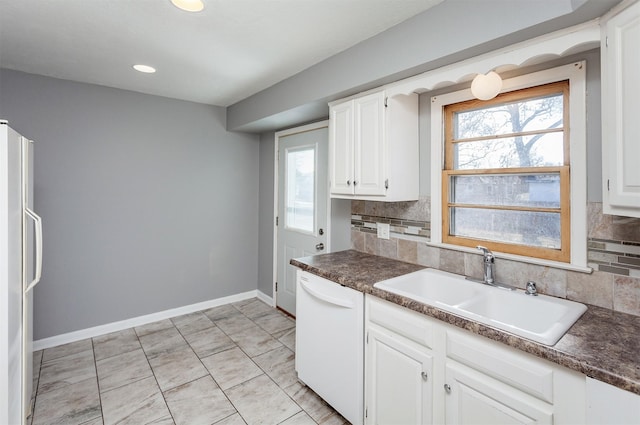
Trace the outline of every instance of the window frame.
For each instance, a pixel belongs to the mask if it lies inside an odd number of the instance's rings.
[[[565,155],[565,163],[563,167],[567,167],[565,180],[569,182],[560,188],[570,193],[562,197],[570,203],[565,208],[568,215],[569,226],[563,226],[561,237],[569,241],[569,250],[561,255],[548,255],[542,254],[534,247],[525,246],[521,249],[512,250],[517,245],[494,242],[493,248],[498,256],[547,265],[550,261],[560,266],[573,266],[584,269],[587,265],[586,244],[586,208],[586,65],[585,60],[545,70],[527,74],[504,80],[501,93],[513,93],[519,90],[526,89],[567,80],[569,81],[568,108],[565,103],[565,114],[569,115],[567,136],[568,140],[564,147],[569,149],[569,155]],[[460,237],[446,237],[440,224],[449,218],[443,213],[447,192],[444,180],[445,174],[445,125],[444,106],[474,100],[469,88],[432,97],[431,102],[431,206],[432,221],[431,244],[459,250],[469,250],[479,244],[479,240],[462,241]],[[484,239],[481,244],[489,245]],[[550,171],[545,166],[541,170]]]
[[[444,243],[472,247],[483,245],[492,250],[564,262],[568,262],[570,258],[570,178],[570,130],[569,80],[561,81],[521,89],[500,94],[491,100],[483,101],[474,99],[466,101],[445,105],[443,113],[445,122],[444,128],[444,167],[442,181],[442,238]],[[524,211],[556,212],[560,214],[560,249],[511,243],[494,240],[486,240],[449,234],[450,226],[451,209],[457,206],[475,208],[476,206],[459,205],[451,200],[451,176],[503,176],[513,174],[546,174],[557,173],[560,178],[560,204],[558,208],[510,207],[486,204],[490,209]],[[488,108],[512,102],[538,98],[552,94],[562,94],[563,104],[563,125],[559,128],[563,133],[563,164],[559,166],[535,167],[519,167],[488,169],[454,169],[455,127],[455,117],[457,113],[478,109]]]

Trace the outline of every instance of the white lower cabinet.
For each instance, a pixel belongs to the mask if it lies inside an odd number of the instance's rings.
[[[365,360],[365,424],[428,424],[432,423],[461,424],[585,424],[585,376],[576,372],[526,353],[380,299],[367,295],[365,299],[365,327],[366,337]]]
[[[366,354],[368,361],[366,373],[367,378],[366,393],[365,397],[369,402],[366,409],[367,423],[383,425],[412,424],[432,424],[432,357],[424,350],[384,329],[371,325],[368,331]]]
[[[531,397],[478,371],[453,362],[447,362],[446,371],[447,392],[446,403],[446,423],[453,424],[486,425],[511,424],[553,424],[553,412],[551,406]]]
[[[640,423],[640,396],[636,394],[618,388],[611,385],[591,378],[587,378],[586,384],[587,416],[586,425],[607,425],[611,424],[622,425],[636,425]]]

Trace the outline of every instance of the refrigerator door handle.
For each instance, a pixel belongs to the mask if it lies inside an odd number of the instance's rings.
[[[36,253],[36,267],[34,280],[30,283],[24,291],[25,295],[27,293],[40,281],[42,272],[42,253],[43,249],[42,238],[42,221],[40,216],[39,216],[29,208],[25,208],[25,213],[33,219],[35,223],[35,231]]]

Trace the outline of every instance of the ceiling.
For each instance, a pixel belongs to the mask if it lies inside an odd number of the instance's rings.
[[[59,78],[113,87],[213,105],[228,106],[254,94],[438,4],[443,0],[204,0],[205,9],[198,13],[188,13],[174,7],[169,0],[0,0],[0,67]],[[133,64],[146,64],[157,68],[156,74],[142,74],[132,69]]]

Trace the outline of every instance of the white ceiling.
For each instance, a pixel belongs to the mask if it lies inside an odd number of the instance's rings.
[[[391,27],[437,4],[443,0],[204,0],[205,10],[198,13],[187,13],[176,8],[167,0],[0,0],[0,67],[21,71],[215,105],[227,106],[258,92]],[[140,63],[157,67],[156,74],[143,74],[133,70],[132,65]]]

